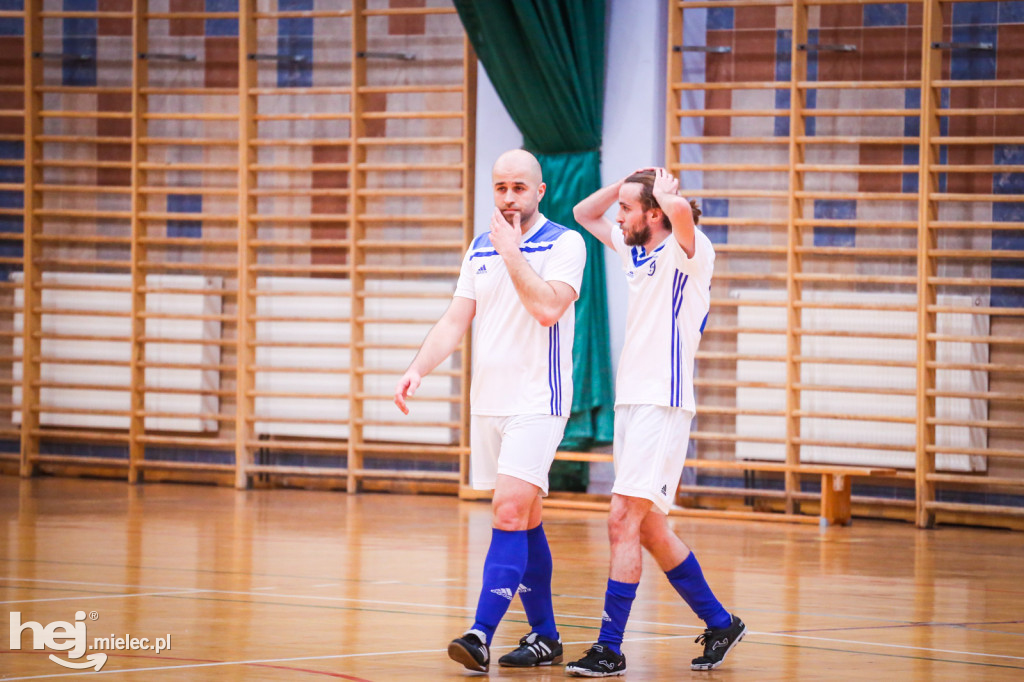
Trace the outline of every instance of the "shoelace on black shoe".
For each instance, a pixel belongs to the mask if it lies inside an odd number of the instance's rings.
[[[698,636],[694,641],[699,644],[706,645],[713,632],[711,629],[705,629],[702,634],[698,635]]]

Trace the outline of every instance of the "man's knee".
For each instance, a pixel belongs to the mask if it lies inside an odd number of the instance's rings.
[[[496,488],[492,504],[493,527],[503,530],[526,530],[529,524],[531,513],[540,490],[531,484],[516,480],[500,481]]]
[[[610,542],[614,545],[625,542],[634,542],[639,539],[640,523],[642,516],[638,514],[641,506],[631,498],[620,496],[613,496],[608,519],[608,529]]]
[[[639,534],[641,545],[646,549],[653,552],[667,542],[666,533],[670,532],[664,519],[659,513],[651,511],[640,525]]]

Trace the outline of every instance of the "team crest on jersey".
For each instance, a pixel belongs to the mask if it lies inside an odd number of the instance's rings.
[[[647,274],[649,277],[654,275],[656,268],[656,261],[652,261],[648,270]]]

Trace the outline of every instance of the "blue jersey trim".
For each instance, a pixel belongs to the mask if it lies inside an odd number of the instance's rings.
[[[551,393],[550,404],[550,411],[553,416],[562,416],[562,406],[561,401],[562,393],[560,359],[560,338],[558,322],[549,328],[549,377],[549,388]]]
[[[552,250],[555,240],[570,229],[547,220],[530,238],[520,245],[520,251],[524,253],[532,253]],[[493,247],[488,232],[477,236],[471,244],[469,260],[479,257],[488,257],[497,255],[497,251]]]
[[[655,249],[651,252],[647,253],[643,246],[635,246],[631,248],[631,257],[635,268],[644,264],[656,256],[664,247],[664,242]]]
[[[670,366],[671,374],[669,399],[671,407],[681,407],[681,374],[682,358],[681,339],[678,327],[678,316],[682,306],[683,298],[683,291],[688,281],[688,275],[684,275],[681,271],[676,270],[673,277],[670,355]]]

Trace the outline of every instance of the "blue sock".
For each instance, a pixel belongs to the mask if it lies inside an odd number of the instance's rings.
[[[695,555],[691,552],[683,562],[666,573],[668,580],[699,618],[705,621],[708,628],[717,629],[728,627],[731,623],[731,616],[722,606],[713,593],[705,579],[703,573]]]
[[[553,639],[559,639],[553,611],[551,584],[553,568],[551,553],[542,524],[527,531],[528,557],[520,591],[520,597],[532,631]]]
[[[498,625],[507,610],[519,587],[526,565],[528,548],[526,531],[506,531],[494,528],[492,532],[492,538],[483,568],[483,583],[478,603],[474,628],[486,634],[486,643],[489,644]]]
[[[639,583],[624,583],[609,579],[608,581],[602,618],[603,622],[600,631],[598,642],[609,647],[617,654],[621,654],[621,647],[624,631],[636,593]]]

